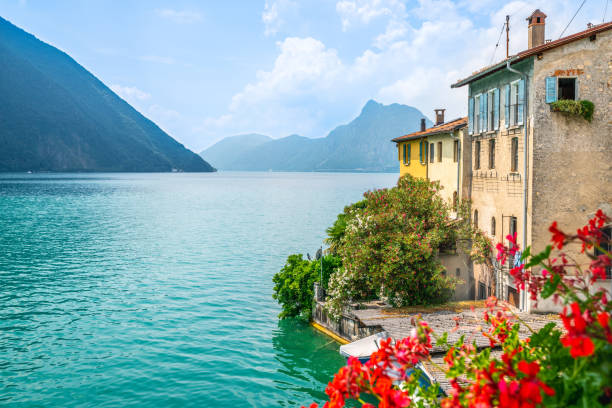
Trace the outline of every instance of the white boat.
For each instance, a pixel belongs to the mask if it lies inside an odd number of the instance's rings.
[[[363,363],[367,362],[372,354],[378,350],[380,346],[380,342],[390,337],[388,333],[383,331],[340,347],[340,354],[346,358],[352,357],[356,357]]]

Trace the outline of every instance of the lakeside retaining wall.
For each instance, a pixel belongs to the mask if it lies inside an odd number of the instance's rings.
[[[370,326],[366,325],[362,322],[352,313],[350,307],[344,310],[340,319],[336,321],[330,318],[324,308],[324,301],[325,297],[324,290],[315,283],[314,294],[315,292],[315,303],[312,317],[314,322],[327,329],[338,336],[350,342],[355,341],[382,331],[382,326]]]

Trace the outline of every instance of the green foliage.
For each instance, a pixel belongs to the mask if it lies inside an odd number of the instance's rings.
[[[346,224],[341,239],[337,242],[336,251],[343,261],[343,268],[331,277],[327,305],[330,315],[337,317],[346,303],[351,300],[366,300],[379,296],[385,297],[394,306],[424,305],[444,302],[451,297],[453,286],[452,281],[443,276],[443,269],[436,255],[438,248],[454,233],[448,222],[448,208],[444,201],[437,193],[440,185],[407,175],[400,178],[396,187],[364,193],[365,200],[356,205],[346,207],[341,222]]]
[[[365,208],[366,204],[366,200],[363,200],[346,207],[343,213],[338,214],[337,218],[333,225],[326,230],[328,237],[325,242],[331,247],[329,249],[331,253],[336,253],[341,244],[344,237],[347,225],[347,220],[349,219],[349,215],[354,209]]]
[[[540,379],[553,389],[562,391],[557,393],[553,396],[546,396],[543,405],[549,407],[598,407],[609,406],[609,400],[606,404],[602,399],[602,391],[612,384],[612,344],[601,342],[592,356],[585,358],[575,359],[571,357],[569,348],[563,346],[560,340],[562,333],[553,323],[549,324],[532,335],[529,344],[532,356],[538,358],[545,369],[540,372]]]
[[[591,101],[585,100],[558,100],[550,104],[553,111],[561,112],[569,114],[577,115],[581,116],[588,121],[592,121],[594,110],[594,105]]]
[[[283,268],[273,277],[274,287],[274,292],[273,297],[281,304],[282,308],[279,318],[300,317],[310,320],[312,312],[314,294],[313,283],[321,281],[321,260],[316,260],[310,261],[303,258],[302,254],[294,254],[289,256]],[[327,287],[330,276],[341,264],[340,258],[331,255],[323,256],[323,287]]]

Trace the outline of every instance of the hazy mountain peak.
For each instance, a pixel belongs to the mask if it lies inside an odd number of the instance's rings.
[[[312,139],[297,135],[293,135],[260,143],[250,146],[243,141],[227,138],[201,153],[203,157],[219,169],[226,170],[243,170],[312,171],[398,171],[396,146],[390,140],[395,137],[418,130],[420,126],[420,121],[424,116],[418,109],[405,105],[398,104],[384,105],[370,99],[363,107],[360,114],[349,123],[338,126],[325,137]],[[427,120],[428,127],[432,121]]]

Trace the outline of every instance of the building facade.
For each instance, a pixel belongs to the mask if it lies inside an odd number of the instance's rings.
[[[550,42],[545,41],[545,14],[537,10],[528,18],[529,48],[452,85],[454,87],[468,86],[468,135],[466,148],[471,150],[471,180],[472,222],[495,242],[503,241],[505,236],[515,234],[522,247],[532,246],[532,253],[542,250],[550,240],[549,225],[555,220],[569,231],[576,231],[599,207],[610,214],[612,207],[612,22],[593,26],[584,31]],[[482,265],[474,265],[476,297],[483,298],[493,293],[525,310],[533,310],[535,305],[524,296],[520,296],[507,272],[515,260],[510,260],[508,265],[496,265],[493,271]],[[554,111],[556,100],[576,101],[585,100],[593,102],[595,107],[591,122],[579,116]],[[538,310],[553,310],[553,303],[539,300]],[[601,283],[610,287],[610,280]]]
[[[426,131],[425,118],[421,118],[421,130],[417,132],[394,139],[392,140],[396,143],[398,151],[398,158],[400,169],[400,176],[408,174],[418,178],[427,178],[427,141],[426,136],[418,136]]]
[[[398,147],[398,159],[400,163],[400,175],[410,174],[414,176],[439,182],[441,188],[440,194],[452,208],[459,199],[468,197],[469,175],[469,154],[464,154],[462,148],[465,141],[467,125],[467,118],[461,118],[446,122],[444,120],[444,109],[436,109],[436,125],[426,128],[423,120],[420,132],[416,132],[393,139]],[[438,256],[449,277],[453,277],[457,282],[452,300],[466,300],[474,298],[474,280],[472,270],[472,263],[467,253],[453,248],[439,251]]]

